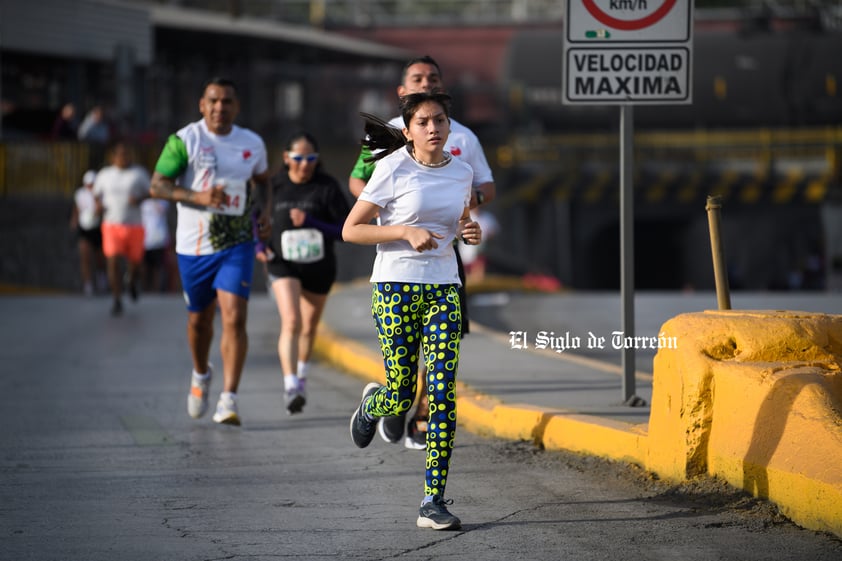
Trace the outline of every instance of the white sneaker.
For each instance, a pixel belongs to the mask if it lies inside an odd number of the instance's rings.
[[[208,377],[203,381],[197,381],[191,374],[191,385],[188,397],[187,406],[189,416],[195,419],[202,417],[208,410],[209,403],[208,399],[209,391],[212,375],[212,368],[210,364],[208,366]]]
[[[242,425],[238,412],[236,400],[235,396],[228,392],[222,392],[220,396],[215,413],[212,420],[217,423],[238,426]]]

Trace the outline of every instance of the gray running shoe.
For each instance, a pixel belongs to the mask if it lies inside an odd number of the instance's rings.
[[[419,516],[416,523],[417,527],[422,528],[431,528],[435,530],[453,530],[461,528],[461,521],[447,510],[446,506],[452,504],[452,500],[445,501],[442,496],[436,495],[431,502],[422,505],[419,510]]]
[[[370,444],[375,434],[376,428],[376,420],[372,421],[367,421],[363,412],[363,407],[367,399],[379,389],[382,385],[375,383],[370,383],[363,389],[362,398],[359,406],[355,411],[350,420],[350,430],[353,442],[358,448],[365,448]]]
[[[301,412],[306,401],[305,397],[298,388],[285,392],[285,404],[288,414],[291,415]]]
[[[401,415],[385,417],[380,418],[378,425],[378,433],[385,442],[392,443],[398,443],[403,436],[405,419],[406,415],[401,413]]]

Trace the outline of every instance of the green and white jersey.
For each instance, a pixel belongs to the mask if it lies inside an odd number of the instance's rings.
[[[176,252],[185,255],[208,255],[252,239],[251,199],[249,181],[253,176],[265,172],[268,167],[265,144],[260,136],[249,130],[235,125],[227,136],[218,135],[209,131],[203,119],[184,127],[169,138],[154,169],[160,174],[175,179],[178,184],[194,191],[204,191],[215,185],[225,184],[226,204],[221,210],[193,206],[187,203],[177,203],[178,217],[176,232]]]

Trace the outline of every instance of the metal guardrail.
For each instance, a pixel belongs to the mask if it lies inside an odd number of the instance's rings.
[[[814,204],[823,201],[833,186],[842,182],[842,126],[817,129],[665,132],[639,132],[635,136],[636,183],[645,188],[644,199],[653,202],[671,200],[688,203],[697,200],[703,178],[708,192],[725,196],[732,194],[739,202],[748,204],[760,200],[762,190],[770,190],[763,199],[780,204],[799,201]],[[607,183],[616,180],[619,161],[619,140],[616,134],[588,134],[520,137],[497,149],[493,159],[500,170],[511,172],[520,178],[516,184],[502,187],[497,205],[501,207],[530,203],[550,192],[558,199],[569,199],[576,191],[583,202],[591,204],[605,199]]]
[[[634,135],[635,149],[643,161],[672,162],[733,162],[744,160],[752,163],[791,160],[824,162],[828,165],[838,166],[837,158],[842,145],[842,126],[802,129],[758,129],[727,131],[702,130],[684,131],[639,132]],[[584,133],[579,134],[524,136],[516,138],[502,149],[507,151],[500,163],[504,168],[510,163],[552,160],[557,161],[560,154],[575,154],[574,159],[579,162],[584,154],[589,160],[616,159],[620,139],[616,133]]]
[[[83,173],[89,169],[99,170],[104,164],[105,147],[81,142],[57,142],[32,140],[0,143],[0,197],[72,197],[74,192],[81,184]],[[145,165],[149,164],[149,158],[160,150],[145,146],[136,148],[136,161]]]
[[[90,148],[87,144],[71,142],[22,142],[10,144],[0,144],[0,191],[3,197],[18,196],[38,197],[43,196],[72,196],[73,192],[81,183],[82,176],[89,166]]]
[[[635,159],[639,170],[655,170],[662,175],[694,175],[702,170],[719,172],[724,181],[731,176],[750,175],[762,179],[771,175],[789,178],[793,181],[805,176],[822,178],[825,182],[839,181],[842,177],[842,127],[827,127],[819,129],[765,129],[738,131],[641,132],[635,135]],[[517,185],[501,185],[501,199],[528,201],[544,188],[544,178],[562,171],[570,182],[573,176],[586,175],[604,179],[618,163],[618,137],[611,134],[571,134],[565,135],[521,136],[498,146],[485,146],[492,167],[498,170],[533,170],[532,179]],[[73,142],[24,141],[0,143],[0,196],[51,196],[70,197],[79,184],[86,169],[101,167],[102,153],[89,144]],[[157,145],[137,146],[137,161],[152,169],[161,149]],[[279,147],[270,147],[270,161],[281,151]],[[338,163],[344,160],[338,153],[328,161]],[[336,177],[343,177],[344,171],[335,169]],[[564,191],[565,184],[563,180],[558,188]]]

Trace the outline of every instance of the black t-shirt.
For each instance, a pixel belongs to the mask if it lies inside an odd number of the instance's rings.
[[[349,204],[343,193],[340,185],[333,177],[317,170],[309,182],[302,184],[292,183],[285,168],[272,178],[272,235],[269,245],[275,255],[274,261],[282,261],[280,243],[282,232],[294,228],[289,213],[292,208],[297,208],[307,213],[308,220],[312,218],[319,222],[337,227],[339,232],[350,210]],[[325,259],[335,260],[334,242],[336,238],[335,233],[326,230],[318,224],[309,225],[306,221],[302,227],[312,227],[321,230],[324,235]]]

